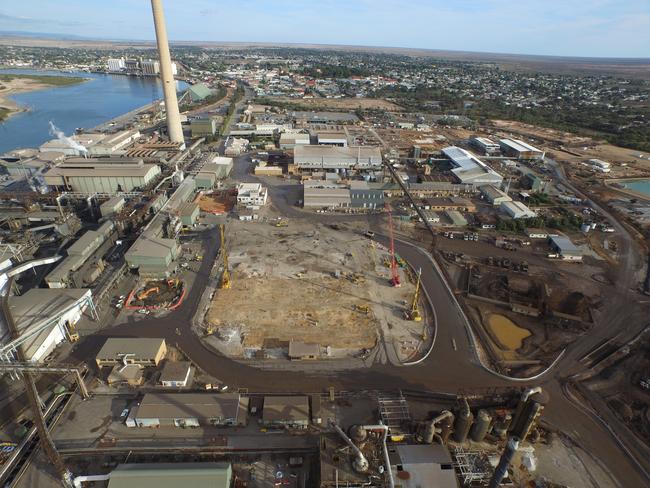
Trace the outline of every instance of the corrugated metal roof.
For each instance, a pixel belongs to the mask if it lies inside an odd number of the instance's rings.
[[[129,464],[118,465],[116,469],[111,472],[108,488],[178,488],[188,486],[192,488],[230,488],[232,473],[231,465],[227,463],[207,463],[195,462],[193,463],[163,463]]]

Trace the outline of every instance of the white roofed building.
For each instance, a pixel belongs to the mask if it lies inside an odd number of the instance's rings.
[[[450,146],[441,151],[451,162],[454,167],[451,171],[459,182],[466,184],[491,184],[496,186],[500,186],[503,180],[502,176],[470,152],[455,146]]]

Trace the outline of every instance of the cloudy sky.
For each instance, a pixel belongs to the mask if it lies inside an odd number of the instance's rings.
[[[174,40],[343,44],[508,53],[608,57],[650,57],[650,0],[314,0],[310,1],[288,0],[164,0],[170,38]],[[117,39],[154,39],[149,0],[0,0],[0,31],[17,31],[68,34],[87,37]]]

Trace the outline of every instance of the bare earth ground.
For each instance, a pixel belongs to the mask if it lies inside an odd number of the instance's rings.
[[[278,97],[272,100],[285,103],[292,103],[306,106],[315,109],[328,109],[353,110],[358,108],[365,109],[374,109],[392,111],[399,111],[403,109],[400,106],[388,101],[382,99],[364,98],[343,98],[339,99],[327,98],[301,99]]]
[[[228,226],[229,261],[232,277],[232,288],[228,290],[217,290],[206,320],[216,328],[215,334],[222,339],[229,338],[228,342],[241,343],[243,349],[251,350],[286,347],[286,342],[293,340],[315,343],[335,349],[355,351],[376,346],[380,328],[387,329],[387,323],[391,324],[400,344],[409,340],[411,324],[403,319],[403,301],[408,300],[414,289],[412,284],[404,278],[402,288],[396,289],[388,285],[388,270],[383,263],[388,253],[380,249],[369,250],[369,241],[358,235],[304,222],[290,222],[287,228],[277,228],[271,223],[231,222]],[[368,306],[368,313],[359,309]]]

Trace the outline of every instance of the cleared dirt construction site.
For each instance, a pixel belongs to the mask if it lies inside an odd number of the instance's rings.
[[[403,285],[397,289],[389,284],[390,274],[388,252],[377,244],[359,234],[318,224],[291,221],[287,227],[278,228],[271,222],[233,222],[228,224],[227,241],[231,288],[217,290],[207,315],[206,330],[221,341],[220,349],[233,356],[248,357],[285,357],[290,340],[319,345],[320,357],[349,357],[374,348],[382,336],[405,358],[414,353],[421,336],[424,322],[409,321],[404,318],[405,304],[411,301],[416,287],[404,269],[399,269]]]

